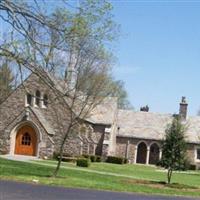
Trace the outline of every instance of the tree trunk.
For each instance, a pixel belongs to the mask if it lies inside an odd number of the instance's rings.
[[[172,169],[170,167],[168,170],[167,176],[168,180],[168,184],[172,183],[171,182],[172,173]]]
[[[60,148],[59,155],[58,163],[57,164],[56,168],[53,174],[53,177],[56,177],[60,168],[60,167],[62,160],[63,156],[63,152],[64,142],[63,142]]]
[[[69,126],[64,138],[63,139],[62,143],[60,147],[59,156],[60,156],[58,161],[57,166],[53,174],[53,177],[56,177],[60,168],[63,156],[63,151],[64,145],[67,139],[67,138],[72,126],[71,125]]]

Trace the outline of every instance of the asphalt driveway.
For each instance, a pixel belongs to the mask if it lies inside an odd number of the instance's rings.
[[[21,183],[17,182],[5,181],[0,181],[0,200],[171,200],[189,200],[189,198],[177,197],[164,197],[134,194],[125,193],[111,192],[100,191],[90,190],[78,189],[74,189],[59,187],[48,186],[32,184]],[[191,200],[195,200],[200,199],[200,198],[195,198]]]

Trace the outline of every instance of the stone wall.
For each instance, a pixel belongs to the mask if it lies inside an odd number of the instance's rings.
[[[132,138],[124,137],[117,137],[117,143],[116,152],[116,156],[127,158],[129,159],[130,163],[134,163],[136,160],[136,149],[137,145],[141,142],[146,142],[144,143],[148,146],[146,147],[150,147],[151,144],[156,143],[159,145],[161,145],[161,143],[160,141],[143,139]],[[197,164],[195,158],[195,144],[188,144],[187,147],[187,156],[191,164]]]
[[[21,123],[23,123],[27,120],[24,119],[26,102],[25,99],[27,93],[30,93],[35,99],[35,94],[38,89],[42,95],[46,94],[48,95],[49,103],[47,108],[41,106],[37,107],[32,105],[33,109],[33,113],[30,111],[30,121],[38,127],[39,131],[42,136],[42,140],[39,146],[39,157],[47,156],[49,157],[53,155],[53,152],[59,152],[61,144],[66,133],[69,123],[69,118],[70,114],[67,105],[66,107],[56,98],[54,94],[44,82],[39,78],[33,74],[24,82],[24,85],[20,85],[0,106],[0,154],[8,154],[10,151],[10,144],[11,142],[10,135],[14,127]],[[105,126],[91,125],[89,123],[85,123],[86,125],[86,130],[81,136],[78,128],[69,134],[64,148],[64,152],[73,155],[78,155],[82,153],[92,154],[97,153],[95,154],[101,155],[102,151],[102,145],[104,138],[104,134]],[[34,113],[34,111],[42,113],[42,115],[48,123],[46,126],[50,126],[50,128],[54,131],[54,135],[50,135],[45,128],[46,128],[37,117]]]

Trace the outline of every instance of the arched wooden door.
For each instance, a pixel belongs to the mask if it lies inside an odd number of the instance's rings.
[[[19,131],[17,132],[15,144],[15,154],[24,155],[32,156],[36,156],[37,140],[37,138],[35,130],[31,127],[27,125],[19,129]]]

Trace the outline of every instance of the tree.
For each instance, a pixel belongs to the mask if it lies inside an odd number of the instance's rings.
[[[2,103],[5,98],[11,93],[14,87],[14,81],[15,79],[13,74],[11,70],[8,65],[8,61],[4,61],[0,67],[0,103]]]
[[[185,169],[186,161],[187,160],[186,155],[186,149],[185,132],[186,128],[178,117],[174,118],[172,122],[166,130],[166,137],[162,145],[162,158],[160,163],[162,167],[166,168],[168,171],[167,176],[168,184],[170,184],[173,171],[176,170],[181,170]]]
[[[106,78],[109,85],[112,89],[109,94],[105,91],[104,90],[105,94],[102,93],[102,96],[106,96],[108,95],[112,97],[117,97],[118,101],[118,108],[121,109],[133,109],[133,107],[130,103],[128,99],[128,95],[126,90],[124,86],[124,82],[120,80],[116,80],[110,75],[106,75],[108,76],[104,78]],[[94,83],[90,83],[90,79],[88,79],[88,84],[90,85]],[[83,91],[85,92],[85,90],[83,87],[82,90]],[[86,75],[83,75],[83,80],[85,76]]]
[[[133,107],[130,103],[128,99],[128,95],[126,90],[124,86],[124,82],[120,80],[115,80],[112,78],[111,77],[111,82],[113,90],[111,94],[111,96],[119,98],[118,99],[118,108],[121,109],[133,109]]]
[[[59,110],[55,108],[55,113],[58,117],[57,122],[60,132],[62,138],[59,151],[60,157],[54,175],[55,177],[59,170],[62,159],[64,146],[70,133],[74,132],[77,126],[88,117],[93,109],[105,99],[114,89],[108,78],[112,67],[112,54],[109,47],[117,36],[118,28],[113,20],[111,4],[104,0],[88,0],[80,1],[79,6],[72,6],[66,1],[62,1],[53,5],[48,11],[44,9],[49,2],[41,1],[28,1],[2,0],[0,3],[0,16],[6,25],[10,27],[9,43],[0,44],[0,55],[9,59],[16,63],[22,76],[26,69],[40,77],[43,82],[47,84],[53,93],[53,99],[50,100],[51,103],[59,102],[62,106],[64,112],[69,112],[69,117],[63,126]],[[62,87],[60,88],[48,78],[50,73],[59,78]],[[41,6],[44,2],[44,7]]]

